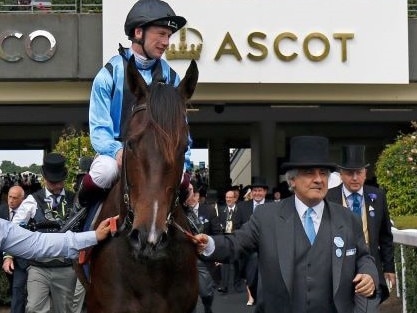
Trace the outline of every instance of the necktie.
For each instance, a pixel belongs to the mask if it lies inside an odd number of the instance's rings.
[[[9,218],[11,218],[8,220],[12,221],[14,216],[16,212],[15,210],[11,209]]]
[[[59,195],[52,194],[51,196],[52,200],[51,207],[53,210],[56,210],[58,206],[59,202],[58,204],[58,199]]]
[[[313,244],[316,236],[314,225],[311,215],[314,210],[312,208],[308,208],[305,213],[304,216],[304,226],[306,234],[311,244]]]
[[[360,197],[362,197],[357,193],[352,193],[352,199],[353,197],[352,205],[352,209],[353,213],[354,213],[360,216],[361,214],[361,201]]]

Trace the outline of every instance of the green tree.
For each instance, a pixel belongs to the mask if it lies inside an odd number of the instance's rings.
[[[388,206],[390,210],[390,214],[394,216],[410,215],[417,214],[417,122],[410,122],[413,130],[410,134],[400,134],[396,139],[394,143],[387,145],[378,158],[376,165],[376,175],[380,186],[386,190]]]
[[[81,157],[93,157],[95,153],[91,145],[90,139],[87,133],[82,131],[78,131],[71,127],[64,130],[53,150],[53,151],[61,154],[66,157],[66,163],[68,170],[68,177],[65,183],[65,188],[69,189],[73,189],[76,179],[77,175],[80,171],[80,166],[79,162]]]

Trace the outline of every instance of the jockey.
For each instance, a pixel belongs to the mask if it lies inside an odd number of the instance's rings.
[[[118,55],[112,57],[109,61],[99,72],[94,80],[90,99],[89,116],[90,138],[93,147],[97,154],[91,166],[89,173],[84,176],[78,193],[78,201],[77,206],[86,207],[103,198],[119,177],[119,173],[122,163],[124,133],[127,129],[125,124],[133,102],[134,96],[130,91],[125,76],[125,69],[129,58],[133,55],[135,59],[137,68],[148,85],[153,81],[159,81],[176,86],[180,83],[180,76],[161,57],[169,45],[169,40],[172,35],[186,24],[186,19],[181,16],[177,16],[170,6],[165,2],[160,0],[139,0],[133,6],[127,15],[124,27],[125,32],[132,44],[128,49],[120,46]],[[184,169],[186,170],[190,163],[190,151],[191,137],[185,155]]]

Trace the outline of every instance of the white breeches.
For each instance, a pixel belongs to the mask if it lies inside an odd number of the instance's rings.
[[[116,160],[110,156],[102,155],[97,155],[93,161],[90,169],[89,173],[93,181],[98,187],[103,188],[111,188],[116,180],[117,180],[119,175],[119,171]]]

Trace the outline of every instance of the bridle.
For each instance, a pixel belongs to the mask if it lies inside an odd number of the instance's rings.
[[[122,172],[123,192],[123,202],[126,208],[127,213],[122,225],[119,231],[121,232],[125,231],[130,232],[133,226],[133,222],[135,214],[132,208],[130,198],[130,190],[127,172],[127,156],[126,149],[123,149],[122,162]],[[182,227],[177,224],[174,220],[173,214],[176,209],[179,208],[179,189],[177,188],[176,192],[176,196],[170,208],[169,213],[166,219],[166,225],[172,225],[178,229],[183,232]],[[136,113],[147,110],[147,103],[142,104],[133,106],[131,116],[133,117]]]

